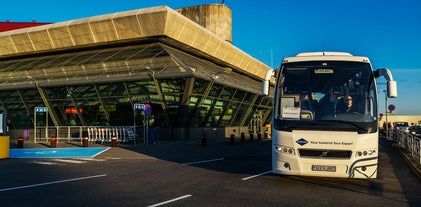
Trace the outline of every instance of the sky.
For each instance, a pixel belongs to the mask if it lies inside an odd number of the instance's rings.
[[[354,55],[369,57],[374,69],[379,68],[389,68],[398,84],[398,99],[388,99],[388,104],[393,104],[396,108],[393,115],[421,115],[421,0],[317,0],[225,0],[224,4],[232,9],[233,42],[235,46],[271,67],[279,67],[282,58],[296,55],[301,52],[328,51],[348,52]],[[38,22],[58,22],[112,13],[164,5],[174,9],[196,5],[222,3],[222,0],[76,0],[68,1],[46,0],[37,1],[31,0],[20,0],[18,1],[3,1],[0,10],[0,21],[27,22],[34,20]],[[385,114],[385,79],[378,79],[379,87],[379,112]]]

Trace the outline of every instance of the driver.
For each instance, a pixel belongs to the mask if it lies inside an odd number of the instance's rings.
[[[343,103],[341,108],[338,110],[342,113],[347,113],[358,112],[357,107],[353,105],[353,103],[352,96],[348,95],[346,95],[343,99]]]

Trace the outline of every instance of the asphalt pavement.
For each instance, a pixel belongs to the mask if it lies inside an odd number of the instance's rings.
[[[421,185],[392,144],[380,138],[379,170],[378,178],[374,180],[340,179],[273,175],[271,171],[271,140],[247,140],[243,143],[237,139],[234,145],[226,139],[210,139],[206,146],[202,146],[200,140],[184,141],[163,141],[158,144],[119,144],[114,148],[110,143],[100,144],[89,143],[89,147],[109,147],[109,149],[93,158],[85,159],[8,159],[0,160],[0,199],[3,206],[145,206],[371,206],[417,206],[421,201]],[[33,143],[29,140],[24,143],[24,148],[49,148],[49,143],[45,142]],[[81,142],[59,142],[57,148],[83,147]],[[10,148],[14,148],[18,145],[13,141]]]

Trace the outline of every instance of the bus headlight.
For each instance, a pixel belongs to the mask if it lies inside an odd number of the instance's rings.
[[[356,154],[357,157],[366,156],[370,156],[376,154],[376,149],[369,149],[365,150],[357,151]]]
[[[278,153],[282,153],[295,155],[295,152],[293,148],[279,145],[274,145],[275,152],[276,150]]]

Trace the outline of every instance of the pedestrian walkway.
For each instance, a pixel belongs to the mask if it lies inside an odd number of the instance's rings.
[[[381,150],[385,152],[389,155],[398,155],[399,159],[401,159],[406,163],[405,168],[409,168],[421,181],[421,166],[419,160],[417,160],[413,159],[407,151],[394,143],[385,139],[384,135],[380,135],[380,145],[384,147]]]

